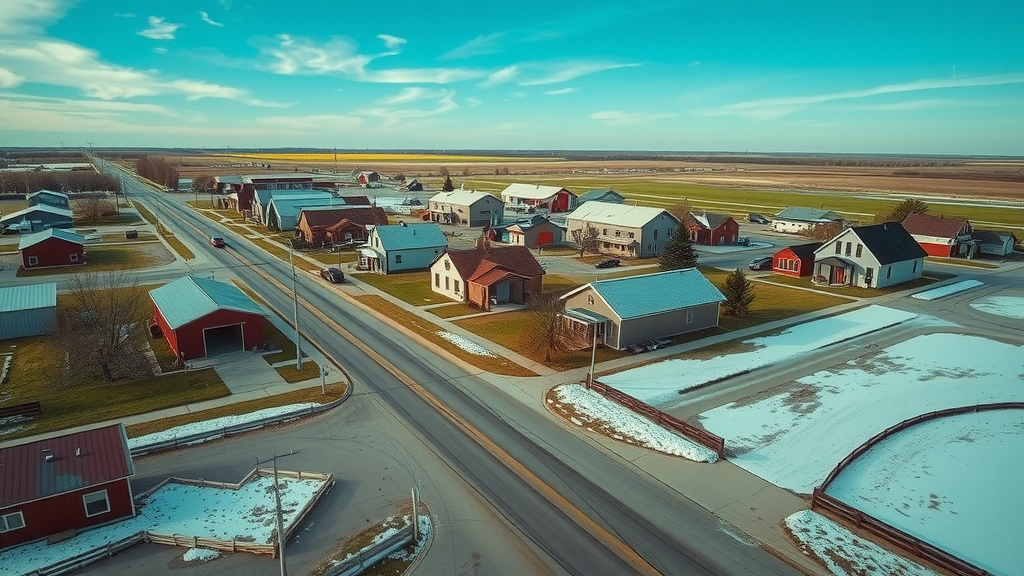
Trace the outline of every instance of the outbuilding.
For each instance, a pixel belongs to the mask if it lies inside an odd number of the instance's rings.
[[[24,209],[10,213],[0,218],[0,226],[28,223],[32,231],[36,231],[51,228],[73,228],[73,214],[71,210],[52,206],[45,204],[38,204]]]
[[[135,510],[129,478],[135,473],[123,425],[121,423],[22,444],[0,448],[0,549],[60,535],[73,536],[76,531],[135,516]]]
[[[264,342],[264,321],[267,315],[252,299],[235,286],[210,279],[186,276],[149,292],[154,305],[154,318],[175,355],[182,360],[214,356],[261,346]]]
[[[536,249],[546,245],[559,244],[563,242],[565,232],[563,228],[541,215],[536,215],[531,219],[508,226],[508,243],[515,245],[520,245],[532,249]]]
[[[85,238],[78,234],[62,229],[51,228],[43,231],[25,235],[20,239],[18,248],[22,256],[23,265],[24,269],[64,266],[75,266],[85,264]]]
[[[776,274],[797,277],[810,276],[813,272],[813,267],[816,250],[821,247],[822,243],[816,242],[787,247],[775,253],[772,257],[773,261],[772,272]]]
[[[35,336],[54,332],[56,328],[56,316],[57,282],[0,287],[0,340]]]
[[[739,236],[739,225],[731,216],[700,211],[691,211],[686,219],[686,228],[690,233],[694,244],[713,246],[728,245],[733,245],[737,243]]]
[[[44,189],[27,195],[26,198],[30,206],[42,204],[64,209],[70,209],[70,204],[69,195],[62,193]]]
[[[552,213],[568,212],[577,207],[577,195],[563,187],[534,184],[512,183],[501,192],[501,198],[507,206],[521,211],[538,208],[545,209]]]
[[[503,224],[505,202],[490,194],[473,190],[456,190],[448,192],[440,192],[431,197],[428,202],[430,220],[435,223],[457,225],[469,227],[480,226],[499,226]]]

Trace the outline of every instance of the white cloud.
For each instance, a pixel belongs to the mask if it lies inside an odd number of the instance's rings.
[[[376,37],[383,41],[386,47],[390,52],[390,54],[396,54],[400,52],[402,46],[408,42],[403,38],[402,38],[386,34],[380,34]]]
[[[455,92],[445,90],[429,91],[419,88],[407,88],[397,96],[383,100],[376,106],[356,111],[360,115],[380,118],[384,127],[390,127],[409,120],[439,115],[460,108],[455,101]],[[436,100],[436,105],[432,108],[399,108],[395,104],[407,104],[424,99]]]
[[[251,106],[257,107],[278,108],[290,108],[298,102],[284,102],[266,101],[258,99],[249,99],[244,102]]]
[[[19,85],[24,81],[24,77],[4,68],[0,68],[0,88],[12,88]]]
[[[491,87],[511,81],[520,73],[518,66],[510,65],[491,73],[485,81],[480,83],[479,86],[484,87]]]
[[[818,104],[841,100],[868,98],[880,95],[922,91],[1024,83],[1024,73],[942,79],[929,79],[897,84],[883,85],[864,89],[805,96],[783,97],[751,100],[698,111],[699,116],[737,116],[750,118],[756,120],[773,120]]]
[[[465,99],[466,104],[471,107],[477,107],[483,104],[482,103],[479,99],[469,97]]]
[[[167,48],[163,47],[155,47],[153,50],[154,53],[159,54],[165,54],[168,52]]]
[[[560,95],[572,93],[577,92],[579,88],[573,87],[565,87],[567,88],[549,90],[544,92],[545,95]]]
[[[113,16],[119,18],[134,18],[138,16],[134,13],[126,12],[124,13],[114,13]]]
[[[632,113],[610,110],[592,113],[589,118],[614,126],[643,124],[658,120],[677,117],[677,113]]]
[[[537,78],[520,82],[523,86],[554,84],[564,82],[595,73],[615,69],[640,66],[640,63],[621,63],[606,61],[570,61],[568,62],[554,62],[537,64],[533,65],[540,69],[543,75]]]
[[[500,32],[486,35],[479,35],[475,38],[443,54],[440,59],[458,59],[481,55],[496,53],[503,51],[501,42],[505,34]]]
[[[398,105],[410,103],[418,100],[430,98],[437,98],[445,96],[447,92],[443,90],[429,89],[418,87],[407,87],[397,94],[393,96],[385,98],[379,101],[381,104],[390,105]]]
[[[187,95],[186,100],[193,101],[208,97],[235,100],[240,100],[246,95],[245,91],[237,88],[219,85],[197,80],[183,80],[171,81],[168,86],[173,89]]]
[[[0,13],[0,34],[7,35],[21,34],[32,31],[40,31],[46,22],[57,20],[63,15],[66,7],[63,3],[57,0],[23,0],[19,1],[5,2]]]
[[[362,127],[364,120],[356,116],[342,115],[309,115],[307,116],[275,116],[258,118],[254,121],[257,125],[272,128],[306,132],[330,130],[344,132]]]
[[[204,11],[199,11],[199,15],[204,22],[213,26],[219,27],[223,27],[224,25],[223,23],[217,22],[213,20],[209,17],[208,13]]]
[[[148,20],[150,28],[138,32],[139,35],[156,40],[169,40],[174,39],[174,32],[183,25],[166,22],[164,17],[150,16]]]

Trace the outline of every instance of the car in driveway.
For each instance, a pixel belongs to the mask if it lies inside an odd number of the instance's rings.
[[[619,259],[609,258],[610,259],[605,259],[595,264],[595,268],[603,269],[604,268],[611,268],[619,266],[621,262]]]
[[[335,284],[344,283],[344,273],[340,269],[331,267],[329,268],[325,268],[321,270],[320,275],[323,279]]]
[[[211,244],[211,245],[218,248],[225,248],[226,244],[222,237],[214,236],[209,239]]]
[[[770,220],[763,215],[756,213],[749,213],[748,216],[748,221],[752,223],[763,224],[770,224]]]
[[[763,257],[757,258],[751,261],[749,265],[750,270],[760,271],[765,270],[772,270],[773,260],[772,256],[765,256]]]

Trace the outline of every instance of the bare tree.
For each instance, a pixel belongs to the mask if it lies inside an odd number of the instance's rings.
[[[145,335],[153,308],[147,293],[138,283],[134,274],[126,269],[108,272],[89,274],[74,274],[70,280],[70,292],[57,310],[58,328],[58,339],[65,353],[68,381],[87,381],[98,375],[104,382],[111,382],[118,378],[130,377],[145,373],[149,364],[143,352],[146,346]]]
[[[599,246],[599,240],[598,242],[599,233],[598,229],[587,222],[583,227],[571,230],[570,235],[578,250],[581,258],[586,252],[597,253]]]
[[[531,341],[535,351],[538,355],[543,357],[545,362],[550,362],[554,353],[566,350],[573,335],[566,327],[562,314],[564,305],[558,294],[548,293],[532,297],[529,303],[529,311],[535,316],[537,330],[531,334]]]
[[[689,216],[690,212],[692,211],[692,207],[688,199],[684,198],[682,201],[668,208],[667,211],[674,216],[681,222],[685,222]]]
[[[75,208],[76,218],[88,222],[96,222],[108,216],[116,213],[116,208],[113,202],[94,194],[83,198],[78,199],[75,204]]]
[[[799,233],[802,236],[815,241],[826,242],[837,235],[844,230],[846,226],[845,222],[840,220],[825,224],[819,224],[804,230]]]

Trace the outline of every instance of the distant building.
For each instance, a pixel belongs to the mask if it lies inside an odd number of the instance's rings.
[[[66,209],[70,209],[69,195],[44,189],[27,195],[26,198],[29,202],[29,206],[35,206],[40,204],[44,204],[58,208]]]
[[[842,217],[836,213],[829,210],[800,207],[789,207],[774,215],[770,227],[777,232],[790,233],[798,233],[820,225],[843,221]]]
[[[524,246],[531,249],[535,249],[549,245],[563,243],[565,230],[544,216],[537,215],[528,221],[513,224],[507,227],[509,244]]]
[[[909,214],[902,222],[903,226],[930,256],[951,257],[957,256],[961,257],[972,258],[977,248],[976,243],[972,238],[973,228],[967,219],[954,217],[948,218],[923,214]]]
[[[579,196],[577,203],[577,207],[581,206],[587,202],[592,201],[596,201],[614,204],[623,204],[626,198],[621,194],[612,189],[597,189],[591,190]]]
[[[431,263],[447,250],[447,238],[438,225],[433,223],[413,224],[376,226],[370,231],[366,246],[360,248],[359,269],[385,274],[402,271],[427,269]]]
[[[40,203],[33,206],[4,215],[0,220],[0,227],[7,225],[21,225],[36,231],[52,228],[73,228],[74,224],[73,214],[71,210],[52,206],[44,203]]]
[[[980,230],[974,230],[972,234],[972,238],[977,244],[979,253],[988,255],[999,256],[1005,256],[1013,253],[1015,244],[1017,240],[1013,233],[1002,231]]]
[[[577,196],[565,188],[546,185],[513,183],[506,187],[501,193],[501,198],[509,208],[527,209],[531,208],[535,209],[539,208],[547,210],[552,213],[568,212],[576,207]]]
[[[810,276],[813,272],[813,267],[816,250],[821,247],[822,242],[813,242],[784,248],[773,255],[773,261],[772,272],[777,274],[795,277]]]
[[[85,264],[85,237],[63,229],[50,228],[39,232],[23,234],[18,247],[22,255],[23,267],[26,269],[61,266],[73,266]]]
[[[660,256],[669,239],[676,229],[679,223],[675,216],[660,208],[614,204],[592,201],[566,215],[566,236],[571,241],[573,230],[582,229],[589,225],[597,229],[600,252],[609,255],[633,257],[655,257]]]
[[[440,224],[446,224],[470,227],[481,226],[499,226],[503,224],[505,203],[498,198],[488,193],[471,190],[457,190],[448,192],[440,192],[431,197],[428,202],[430,221]]]
[[[712,246],[733,245],[737,243],[739,236],[739,225],[731,216],[701,211],[690,211],[686,221],[686,226],[695,244]]]
[[[295,228],[297,236],[301,236],[308,245],[318,247],[326,243],[361,242],[368,238],[368,228],[377,225],[386,225],[388,221],[387,215],[382,208],[366,206],[344,206],[315,206],[302,208]]]

